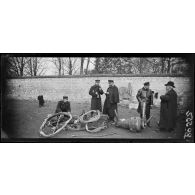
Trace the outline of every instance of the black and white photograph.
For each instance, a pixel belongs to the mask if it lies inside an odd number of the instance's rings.
[[[57,0],[53,1],[31,0],[5,0],[1,2],[0,21],[0,60],[1,104],[0,173],[0,194],[5,195],[129,195],[194,195],[194,185],[195,165],[194,122],[194,77],[195,55],[195,22],[194,0],[182,0],[178,1],[168,0],[159,1],[153,0],[100,0],[96,1],[86,0]]]
[[[194,100],[194,78],[193,74],[194,68],[194,54],[101,54],[9,54],[2,54],[1,59],[2,72],[4,73],[2,89],[3,96],[2,103],[2,118],[1,141],[4,142],[194,142],[194,131],[193,122],[194,112],[193,108]]]

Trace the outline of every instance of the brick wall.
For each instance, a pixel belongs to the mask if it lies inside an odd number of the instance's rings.
[[[108,84],[108,79],[114,79],[115,83],[118,88],[123,87],[128,87],[128,83],[131,83],[132,89],[132,97],[131,101],[136,101],[135,97],[137,90],[142,87],[144,82],[149,81],[151,85],[151,89],[156,92],[160,95],[165,93],[165,88],[164,84],[171,80],[174,81],[176,87],[176,91],[180,97],[181,104],[185,104],[189,97],[192,98],[192,91],[190,85],[190,77],[172,76],[156,76],[148,75],[144,76],[136,75],[130,76],[126,75],[118,76],[103,76],[99,75],[97,76],[83,76],[52,77],[20,78],[16,78],[8,79],[8,96],[13,98],[22,99],[36,99],[38,95],[42,94],[46,100],[56,101],[62,98],[63,94],[69,96],[69,99],[73,101],[90,101],[90,97],[88,93],[89,89],[94,83],[94,79],[100,79],[102,88],[106,91]],[[156,99],[156,104],[159,105],[160,101]],[[102,99],[104,102],[104,95]]]

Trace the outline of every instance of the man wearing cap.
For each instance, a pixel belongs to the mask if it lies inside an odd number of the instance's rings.
[[[63,100],[59,101],[56,108],[55,113],[62,112],[71,112],[71,108],[70,103],[68,100],[68,97],[67,96],[63,96]]]
[[[175,88],[174,83],[175,82],[169,81],[166,85],[165,83],[166,88],[166,92],[165,95],[161,95],[160,97],[161,101],[160,116],[159,126],[159,130],[163,130],[171,132],[172,130],[173,132],[176,125],[177,113],[177,94],[173,88]]]
[[[147,121],[150,117],[150,113],[151,105],[153,105],[153,94],[151,89],[149,89],[150,84],[149,82],[145,82],[143,88],[139,89],[137,93],[136,97],[139,103],[137,111],[138,111],[139,114],[140,112],[140,117],[143,118],[142,113],[141,106],[142,108],[141,104],[144,102],[146,102],[146,107],[145,111],[146,119]],[[152,127],[150,125],[150,122],[148,122],[147,125],[148,127]]]
[[[106,98],[104,103],[103,114],[107,114],[109,117],[110,122],[114,122],[115,112],[117,112],[118,108],[117,110],[117,103],[119,103],[119,95],[118,88],[114,85],[114,81],[112,80],[108,80],[109,87],[108,88],[106,93],[104,94],[106,94]]]
[[[104,93],[100,85],[100,80],[95,80],[95,85],[92,86],[89,91],[89,95],[91,95],[92,96],[91,101],[91,110],[100,110],[98,111],[102,112],[101,95]]]

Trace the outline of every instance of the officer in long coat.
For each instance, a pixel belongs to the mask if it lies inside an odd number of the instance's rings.
[[[175,82],[169,81],[166,85],[165,83],[166,89],[166,94],[161,96],[160,97],[161,101],[160,116],[159,126],[159,130],[163,130],[171,132],[172,131],[173,131],[176,125],[177,113],[177,94],[173,88],[175,88],[174,83]]]
[[[104,93],[100,85],[100,80],[95,80],[95,85],[92,86],[89,91],[89,96],[90,94],[92,96],[91,101],[91,110],[100,110],[98,111],[102,112],[102,106],[101,99],[101,95]]]
[[[144,100],[146,103],[146,107],[145,111],[146,119],[147,121],[150,117],[150,113],[151,105],[153,105],[153,94],[151,89],[149,89],[150,84],[149,82],[145,82],[143,88],[139,89],[137,93],[136,97],[139,103],[138,108],[137,110],[140,115],[141,118],[143,118],[142,113],[141,105]],[[147,125],[148,127],[152,127],[150,125],[150,122],[148,122]]]
[[[68,100],[68,96],[63,96],[63,100],[59,101],[56,108],[55,113],[62,112],[71,112],[71,108],[70,103]]]
[[[114,81],[112,80],[108,80],[109,86],[106,93],[104,94],[106,94],[106,98],[104,103],[103,114],[107,114],[109,116],[109,120],[114,123],[115,111],[117,112],[118,110],[117,105],[119,102],[119,95],[118,88],[114,85]]]

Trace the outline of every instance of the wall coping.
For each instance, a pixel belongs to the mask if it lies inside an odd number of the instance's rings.
[[[52,75],[54,76],[36,76],[28,77],[30,76],[16,77],[7,77],[7,79],[34,79],[41,78],[39,79],[50,78],[81,78],[98,77],[190,77],[190,75],[174,74],[95,74],[91,75],[70,75],[56,76]]]

